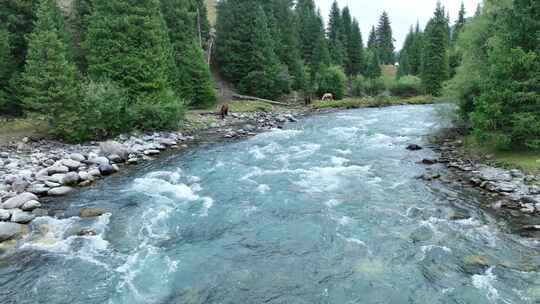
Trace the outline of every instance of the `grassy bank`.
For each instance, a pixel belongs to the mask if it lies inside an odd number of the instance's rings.
[[[321,101],[315,102],[312,106],[313,109],[324,109],[337,108],[352,109],[357,108],[380,107],[400,105],[414,105],[431,104],[434,102],[434,98],[431,96],[416,96],[418,97],[404,98],[375,98],[371,97],[363,98],[347,98],[342,100],[326,101]]]
[[[540,153],[532,151],[503,151],[495,149],[492,145],[479,143],[475,137],[470,135],[463,139],[465,152],[470,155],[475,155],[484,157],[492,163],[497,166],[508,168],[517,168],[531,174],[540,173]]]
[[[4,144],[10,141],[20,139],[24,137],[42,136],[47,134],[47,122],[37,119],[27,118],[22,119],[22,118],[10,120],[5,119],[0,117],[0,144]]]

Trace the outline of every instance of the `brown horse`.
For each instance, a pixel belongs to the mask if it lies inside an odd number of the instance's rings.
[[[219,114],[223,120],[224,118],[225,120],[226,115],[227,117],[229,113],[229,105],[226,103],[222,105],[220,109]]]

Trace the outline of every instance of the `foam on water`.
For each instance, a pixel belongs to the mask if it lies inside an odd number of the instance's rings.
[[[154,196],[161,199],[157,208],[167,208],[161,212],[171,212],[177,204],[176,201],[185,202],[201,202],[202,207],[200,216],[208,216],[209,209],[213,206],[214,202],[213,198],[205,196],[200,196],[198,193],[202,191],[203,187],[199,184],[200,178],[196,176],[183,176],[179,171],[171,172],[160,171],[149,174],[145,177],[135,179],[131,188],[131,190],[147,195]],[[180,182],[184,178],[190,185]]]
[[[306,171],[302,174],[303,179],[296,183],[300,186],[310,189],[315,192],[323,192],[336,190],[343,185],[344,181],[350,181],[349,177],[353,176],[358,177],[362,176],[367,177],[370,172],[371,166],[368,165],[364,166],[350,165],[352,166],[338,166],[331,167],[315,167]]]
[[[497,280],[497,276],[493,274],[494,267],[489,267],[483,275],[472,275],[472,283],[474,287],[480,290],[485,291],[488,299],[493,303],[495,303],[500,300],[504,303],[511,303],[501,298],[498,291],[494,286]]]

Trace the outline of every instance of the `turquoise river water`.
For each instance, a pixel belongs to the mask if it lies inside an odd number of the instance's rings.
[[[442,127],[436,106],[404,106],[381,109],[363,109],[317,115],[286,125],[284,129],[260,134],[247,140],[204,144],[178,155],[171,155],[131,172],[110,178],[106,182],[67,198],[64,218],[40,217],[33,222],[33,231],[26,243],[0,259],[0,304],[45,303],[130,303],[292,303],[397,303],[540,303],[540,242],[509,233],[505,225],[478,207],[479,196],[474,191],[437,183],[433,185],[416,178],[427,168],[417,162],[424,157],[433,157],[437,154],[428,148],[418,152],[406,151],[407,143],[427,144],[426,137]],[[111,212],[96,219],[68,217],[89,206],[105,208]],[[81,227],[97,231],[97,236],[76,236]]]

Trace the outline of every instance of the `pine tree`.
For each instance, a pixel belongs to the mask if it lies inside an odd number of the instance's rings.
[[[330,56],[333,64],[341,66],[346,62],[346,49],[344,35],[344,27],[343,23],[340,9],[337,1],[334,1],[331,8],[327,32],[328,41]]]
[[[367,47],[371,50],[374,51],[377,49],[377,40],[376,29],[374,25],[371,30],[369,35]]]
[[[12,105],[9,104],[10,100],[9,96],[11,95],[8,89],[9,83],[13,69],[12,65],[13,63],[11,55],[11,47],[9,39],[9,32],[5,28],[0,28],[0,113],[10,113]]]
[[[78,83],[76,67],[69,59],[67,48],[64,42],[62,33],[66,29],[58,27],[59,23],[55,19],[56,3],[52,0],[41,0],[36,14],[37,19],[34,29],[29,36],[28,54],[23,78],[24,104],[30,110],[47,116],[55,134],[64,135],[70,131],[63,128],[77,117],[73,117],[78,105]]]
[[[422,80],[428,94],[439,95],[444,81],[448,79],[449,75],[449,59],[448,55],[449,42],[448,21],[445,15],[445,11],[440,2],[438,2],[434,17],[427,23],[424,42],[423,66],[422,71]]]
[[[380,77],[382,73],[379,60],[377,55],[373,50],[369,49],[365,53],[366,61],[365,76],[369,78],[375,78]]]
[[[178,96],[189,102],[191,107],[205,108],[212,105],[216,102],[216,95],[210,71],[203,51],[200,45],[199,29],[198,22],[200,11],[196,5],[189,0],[161,0],[161,7],[167,27],[169,36],[174,52],[174,56],[177,73],[175,78],[171,79],[177,89]]]
[[[281,63],[287,67],[289,74],[293,77],[292,81],[292,85],[295,90],[299,90],[304,86],[305,78],[306,77],[301,57],[298,33],[297,28],[298,24],[293,10],[292,11],[293,4],[292,0],[272,0],[274,19],[280,21],[276,24],[279,43],[275,44],[275,51],[279,58]]]
[[[350,38],[348,56],[349,60],[349,64],[346,71],[348,75],[357,76],[363,71],[364,67],[364,49],[362,36],[359,25],[356,19],[354,19],[352,25],[352,30]]]
[[[475,11],[475,15],[473,16],[477,17],[481,15],[482,13],[482,5],[479,3],[477,6],[476,10]]]
[[[196,2],[195,12],[196,12],[195,19],[196,17],[196,26],[200,36],[200,39],[202,42],[203,47],[207,44],[205,43],[210,37],[210,29],[211,27],[208,18],[208,12],[205,0],[195,0]]]
[[[302,58],[309,67],[311,71],[312,78],[323,65],[329,65],[331,60],[325,35],[323,20],[319,12],[317,11],[313,0],[299,0],[295,8],[298,22],[298,36],[300,41],[301,53]]]
[[[399,60],[398,77],[409,75],[411,75],[410,55],[409,55],[412,49],[415,37],[415,34],[412,27],[411,27],[409,32],[407,36],[406,37],[403,48],[400,53],[399,56]]]
[[[412,75],[420,75],[422,67],[423,53],[423,33],[420,28],[419,22],[418,21],[415,29],[413,38],[409,50],[408,48],[409,74]]]
[[[73,17],[71,22],[73,29],[74,50],[75,54],[75,59],[80,71],[85,75],[88,67],[86,59],[87,54],[85,50],[82,45],[87,37],[87,32],[91,15],[93,14],[94,10],[93,0],[75,0],[73,6]]]
[[[88,51],[89,76],[97,80],[107,79],[117,83],[121,88],[126,90],[131,100],[131,109],[134,113],[134,126],[144,129],[175,128],[182,113],[182,102],[173,92],[171,88],[177,76],[177,70],[174,63],[173,51],[167,33],[167,29],[160,10],[160,4],[158,0],[95,0],[95,11],[90,21],[87,39],[85,46]]]
[[[540,150],[540,92],[538,88],[540,81],[540,20],[537,15],[540,10],[540,2],[533,0],[514,0],[508,8],[498,3],[489,3],[485,5],[498,5],[499,12],[492,17],[497,27],[490,41],[487,64],[489,66],[487,74],[482,77],[481,93],[475,103],[476,108],[472,116],[472,120],[476,135],[480,138],[496,145],[496,147],[507,149],[526,148],[533,150]],[[490,13],[486,8],[486,14]]]
[[[458,15],[458,19],[457,19],[453,29],[452,36],[452,40],[454,43],[456,42],[466,23],[466,19],[465,18],[466,12],[465,7],[463,2],[462,1],[460,10]]]
[[[0,27],[4,28],[8,32],[9,38],[9,48],[11,52],[10,61],[9,65],[5,71],[3,77],[7,83],[3,85],[4,99],[6,101],[2,112],[8,115],[19,116],[23,114],[21,95],[22,90],[21,83],[21,76],[24,69],[25,59],[27,55],[28,43],[27,37],[32,32],[35,21],[35,11],[40,1],[28,0],[10,0],[6,1],[0,1]],[[8,51],[5,48],[3,52]]]
[[[387,13],[384,11],[380,18],[378,26],[376,30],[376,38],[377,52],[381,63],[386,64],[395,64],[394,51],[394,40],[392,35],[392,31],[390,21]]]
[[[342,67],[346,74],[350,76],[352,75],[356,75],[353,69],[352,62],[353,58],[350,57],[355,56],[354,60],[358,60],[357,54],[353,54],[358,50],[358,41],[353,41],[353,24],[351,15],[348,7],[344,7],[341,17],[341,37],[342,43],[345,49],[345,54],[344,61]]]
[[[168,39],[164,23],[160,18],[159,6],[154,0],[144,0],[137,4],[119,0],[95,0],[95,12],[91,19],[88,31],[88,37],[86,44],[88,51],[89,71],[92,78],[99,79],[103,78],[118,82],[135,98],[167,89],[169,85],[169,57],[172,52],[164,47]]]
[[[289,86],[288,79],[280,77],[281,71],[280,63],[275,51],[265,12],[259,2],[255,0],[229,0],[220,2],[218,9],[216,52],[217,59],[221,70],[224,76],[236,85],[240,92],[266,98],[274,98],[287,91]]]

